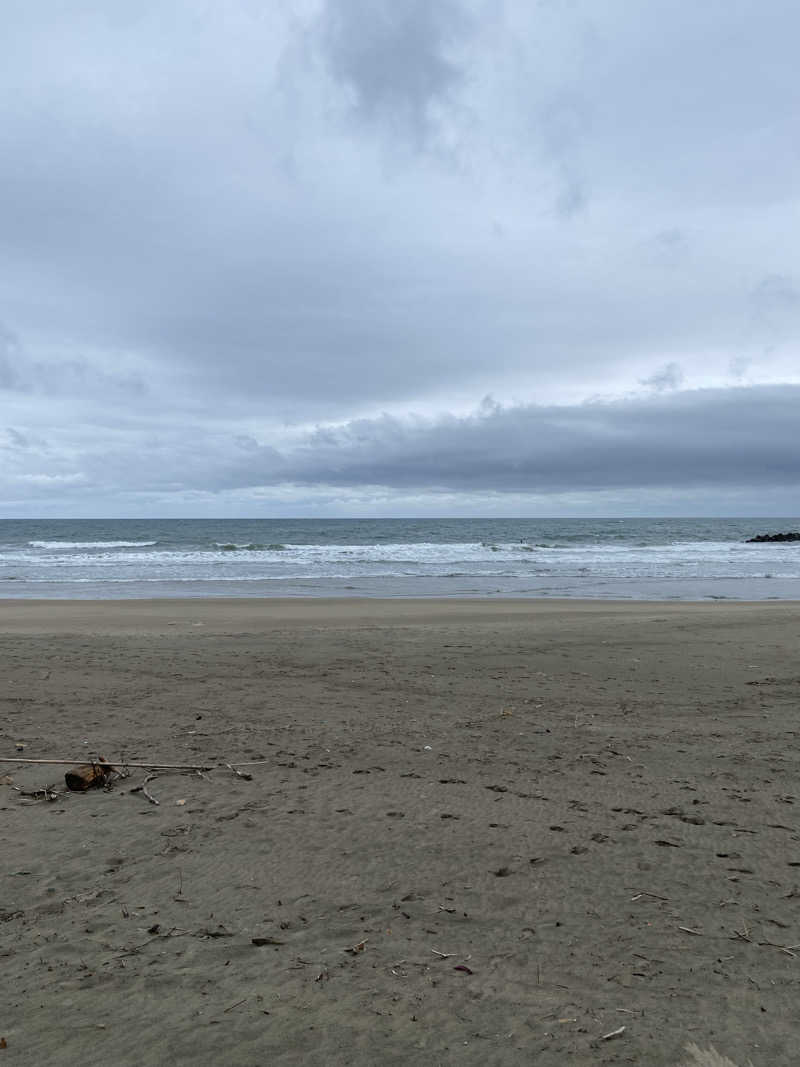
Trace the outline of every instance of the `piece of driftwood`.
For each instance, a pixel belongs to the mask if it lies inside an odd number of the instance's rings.
[[[242,772],[230,763],[226,763],[225,766],[234,773],[238,777],[250,781],[252,780],[252,775],[246,772]]]
[[[45,785],[43,789],[35,790],[24,790],[17,786],[12,785],[12,789],[19,793],[20,796],[35,799],[43,799],[49,802],[57,801],[61,795],[56,791],[54,786]]]
[[[65,781],[68,789],[72,791],[85,791],[92,788],[98,788],[105,785],[110,775],[114,772],[115,768],[100,757],[97,761],[76,766],[65,774]]]
[[[143,783],[130,789],[129,793],[137,793],[141,792],[149,802],[157,806],[160,805],[160,801],[149,792],[147,785],[150,781],[158,777],[156,774],[148,774]]]
[[[149,792],[147,788],[147,783],[159,777],[155,774],[152,773],[147,775],[141,787],[141,791],[148,801],[157,806],[160,804],[160,801]]]

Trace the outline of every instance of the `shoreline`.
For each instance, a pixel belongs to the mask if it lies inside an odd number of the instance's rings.
[[[184,624],[208,626],[223,633],[239,626],[270,628],[293,625],[403,624],[407,625],[465,621],[510,621],[572,615],[579,617],[604,615],[640,618],[713,615],[718,618],[730,614],[762,612],[772,616],[796,611],[800,606],[799,600],[745,601],[643,601],[564,598],[469,598],[465,597],[395,598],[350,597],[220,598],[168,598],[101,600],[0,599],[0,633],[31,632],[92,632],[98,628],[103,632],[145,631]]]
[[[573,600],[647,602],[757,602],[800,600],[800,577],[769,578],[765,577],[641,578],[614,578],[600,575],[593,577],[541,577],[533,579],[510,576],[459,578],[369,578],[346,583],[339,579],[280,579],[249,581],[217,580],[91,582],[77,583],[0,581],[0,602],[8,600],[88,601],[215,600],[399,600],[495,600],[546,601]]]

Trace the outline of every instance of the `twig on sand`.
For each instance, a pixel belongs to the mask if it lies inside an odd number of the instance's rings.
[[[155,931],[152,936],[140,944],[132,946],[121,953],[112,957],[112,959],[121,959],[128,956],[137,954],[145,947],[154,941],[161,940],[176,936],[184,936],[190,932],[185,930],[179,930],[176,926],[166,931],[157,929],[158,923],[156,926],[147,931],[150,932]]]
[[[354,956],[359,954],[363,952],[365,948],[368,939],[366,938],[357,944],[351,947],[347,947],[342,950]]]
[[[129,792],[142,792],[149,802],[157,806],[160,804],[160,801],[153,796],[147,789],[147,783],[159,776],[155,774],[149,774],[146,777],[142,785],[132,788]]]
[[[703,932],[699,930],[694,929],[683,926],[678,926],[678,929],[689,934],[697,936],[703,936]]]
[[[34,799],[43,799],[49,802],[58,800],[63,795],[56,791],[55,786],[45,785],[42,789],[34,790],[24,790],[13,784],[12,787],[21,796]]]
[[[763,941],[758,943],[761,946],[775,947],[795,960],[797,957],[797,953],[791,949],[799,947],[797,946],[786,946],[768,941]]]
[[[114,768],[106,775],[106,780],[103,787],[106,791],[110,791],[112,787],[117,781],[126,779],[130,777],[130,772],[125,768],[122,769]]]
[[[252,780],[252,775],[248,773],[240,771],[236,767],[231,764],[226,762],[225,766],[230,770],[238,777],[248,781]]]
[[[458,954],[454,953],[448,953],[442,952],[434,948],[431,948],[431,952],[437,956],[444,959],[453,957]]]
[[[214,769],[207,765],[191,765],[169,764],[150,762],[131,762],[122,759],[118,760],[104,760],[103,763],[113,767],[119,766],[139,769],[162,770],[205,771]],[[13,757],[0,757],[0,763],[10,763],[44,765],[69,765],[87,763],[86,754],[77,759],[37,759]]]
[[[605,1041],[613,1039],[620,1036],[626,1032],[626,1026],[622,1026],[603,1035],[598,1039],[601,1041]]]
[[[229,1006],[228,1008],[224,1009],[223,1013],[227,1013],[231,1011],[235,1008],[246,1002],[248,998],[246,997],[239,1001]]]
[[[155,805],[159,805],[160,802],[150,793],[146,787],[147,783],[157,778],[157,774],[148,774],[146,777],[142,786],[142,791],[144,795],[149,801]]]
[[[668,897],[644,890],[639,890],[635,896],[631,898],[631,901],[635,901],[639,899],[643,896],[648,896],[663,901],[669,901]]]

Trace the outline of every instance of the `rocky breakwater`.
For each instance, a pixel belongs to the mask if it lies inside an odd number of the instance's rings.
[[[745,543],[773,543],[800,542],[800,532],[794,531],[771,534],[760,534],[748,539]]]

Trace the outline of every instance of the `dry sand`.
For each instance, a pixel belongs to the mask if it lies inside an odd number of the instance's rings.
[[[0,1066],[82,1064],[619,1064],[675,1067],[690,1041],[756,1067],[800,1063],[800,960],[799,605],[270,600],[95,603],[0,602],[3,680],[0,753],[36,757],[99,752],[109,758],[205,764],[265,760],[246,781],[222,767],[202,777],[164,773],[148,784],[159,806],[134,791],[145,771],[104,790],[44,802],[17,793],[61,780],[66,768],[0,767],[0,1039]]]

